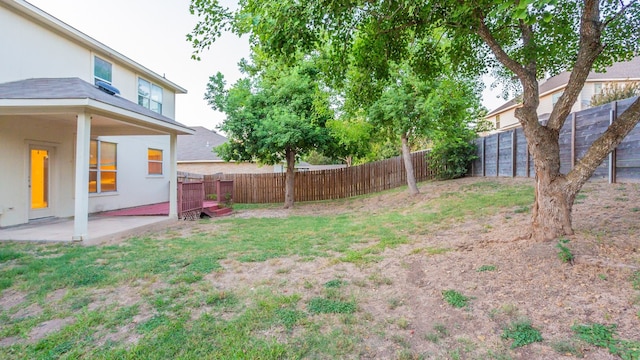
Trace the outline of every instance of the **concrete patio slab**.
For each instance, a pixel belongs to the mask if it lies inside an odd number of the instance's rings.
[[[85,245],[96,245],[113,242],[153,231],[157,231],[176,223],[177,219],[166,216],[137,216],[115,217],[95,216],[89,218],[88,230],[89,238],[81,243]],[[30,241],[53,242],[71,242],[74,224],[72,219],[55,219],[47,221],[39,221],[10,228],[0,229],[0,241]]]

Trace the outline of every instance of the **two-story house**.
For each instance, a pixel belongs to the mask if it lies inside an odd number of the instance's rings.
[[[630,61],[616,63],[607,68],[605,72],[599,73],[593,71],[588,75],[583,88],[576,102],[572,108],[572,112],[583,110],[588,108],[592,97],[596,94],[600,93],[604,87],[615,85],[622,85],[629,83],[640,81],[640,57],[636,57]],[[538,109],[538,115],[550,114],[554,106],[562,94],[568,83],[570,72],[563,72],[540,83],[539,88],[539,95],[540,103]],[[498,131],[508,130],[520,126],[519,122],[515,116],[515,109],[521,106],[521,101],[517,98],[509,101],[492,111],[484,118],[494,125],[494,128]]]
[[[187,93],[183,88],[23,0],[0,0],[0,141],[0,227],[22,224],[44,217],[74,217],[73,240],[84,240],[87,236],[89,213],[170,201],[170,218],[177,215],[176,152],[177,136],[195,132],[191,129],[175,121],[175,95]]]

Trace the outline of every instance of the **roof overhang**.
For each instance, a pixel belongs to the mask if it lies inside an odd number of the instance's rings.
[[[89,98],[82,98],[80,99],[0,99],[0,115],[40,115],[63,114],[75,114],[83,112],[90,115],[96,115],[114,121],[142,129],[148,129],[155,133],[163,134],[192,135],[196,131],[178,123],[170,123],[163,121],[135,112]]]

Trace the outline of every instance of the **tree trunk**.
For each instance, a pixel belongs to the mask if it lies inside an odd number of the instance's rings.
[[[407,182],[410,194],[415,195],[419,194],[419,190],[416,184],[416,181],[414,173],[413,165],[411,159],[411,155],[410,148],[408,142],[408,135],[404,133],[401,137],[402,143],[402,154],[406,171]]]
[[[285,177],[285,195],[284,208],[288,209],[294,206],[294,190],[295,158],[295,151],[287,148],[286,155],[287,167]]]
[[[536,174],[535,200],[532,211],[531,235],[533,239],[540,241],[545,241],[552,240],[565,235],[573,235],[572,222],[572,208],[576,193],[568,190],[567,182],[563,176],[556,177],[554,181],[548,172],[544,172],[540,174]]]

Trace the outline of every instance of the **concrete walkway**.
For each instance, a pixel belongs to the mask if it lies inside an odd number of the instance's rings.
[[[89,238],[81,243],[85,245],[95,245],[113,242],[139,235],[152,231],[158,231],[178,222],[177,219],[164,216],[121,216],[117,217],[97,216],[89,217],[88,230]],[[72,239],[74,225],[72,219],[52,219],[36,221],[23,225],[0,229],[0,241],[6,241],[10,240],[19,241],[68,242]]]

